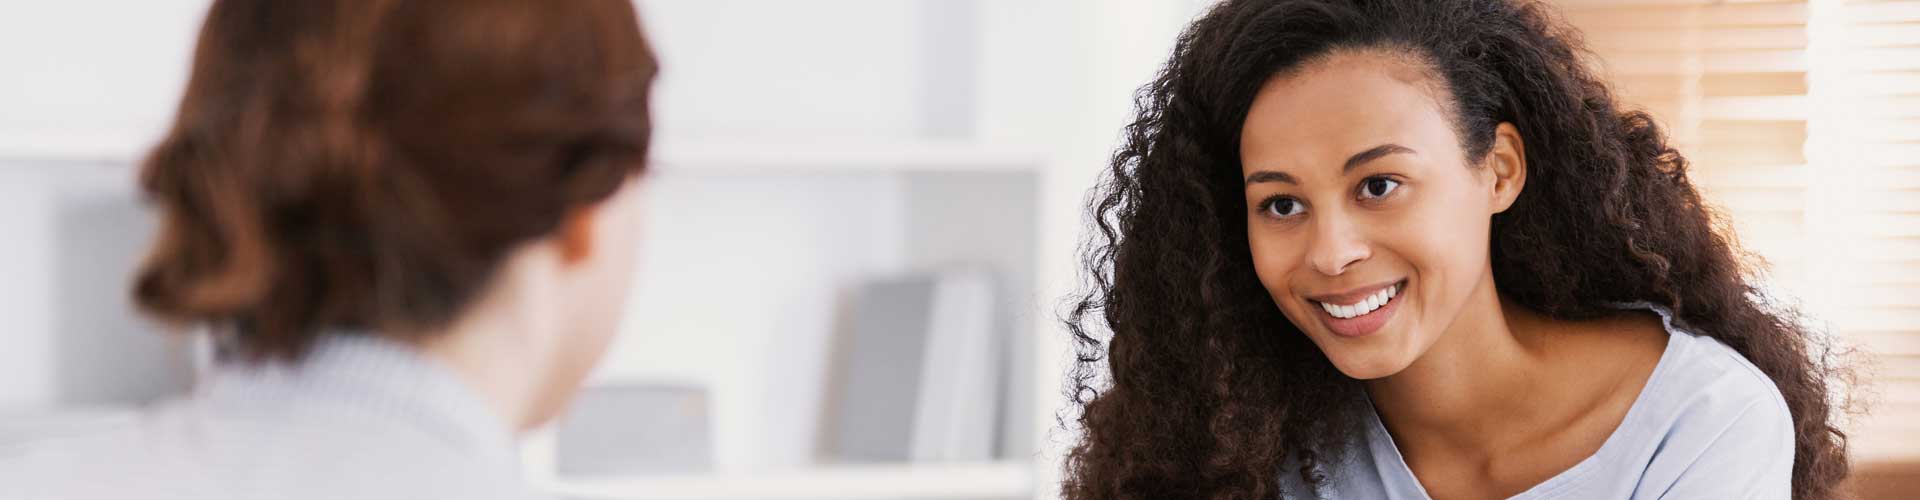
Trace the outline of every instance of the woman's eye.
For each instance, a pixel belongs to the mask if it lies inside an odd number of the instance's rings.
[[[1374,177],[1365,180],[1361,186],[1360,193],[1361,198],[1366,199],[1376,199],[1384,197],[1399,187],[1401,183],[1390,178],[1382,177]]]
[[[1297,215],[1303,210],[1303,206],[1296,200],[1291,198],[1280,197],[1269,200],[1265,204],[1265,210],[1268,215],[1277,218],[1285,218]]]

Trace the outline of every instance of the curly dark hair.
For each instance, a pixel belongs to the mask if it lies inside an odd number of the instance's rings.
[[[1474,159],[1488,154],[1498,123],[1512,123],[1527,141],[1528,184],[1510,209],[1491,218],[1490,256],[1498,293],[1525,307],[1559,319],[1595,318],[1616,312],[1618,303],[1642,301],[1666,307],[1683,324],[1732,348],[1765,373],[1783,394],[1797,429],[1791,488],[1796,499],[1832,499],[1849,467],[1833,390],[1846,371],[1829,339],[1806,326],[1797,310],[1772,299],[1757,285],[1761,268],[1740,251],[1719,215],[1703,202],[1687,175],[1687,164],[1647,112],[1623,110],[1606,83],[1588,67],[1582,41],[1544,4],[1522,0],[1228,0],[1213,7],[1180,34],[1169,62],[1136,96],[1136,115],[1088,207],[1097,232],[1082,250],[1088,284],[1064,319],[1077,347],[1062,426],[1084,434],[1066,458],[1066,499],[1260,499],[1278,497],[1278,474],[1299,473],[1309,484],[1325,481],[1315,464],[1331,461],[1335,440],[1356,429],[1352,401],[1363,386],[1339,372],[1320,350],[1276,308],[1256,276],[1247,240],[1239,148],[1240,129],[1257,90],[1269,79],[1339,49],[1386,49],[1415,55],[1436,75],[1464,150]]]

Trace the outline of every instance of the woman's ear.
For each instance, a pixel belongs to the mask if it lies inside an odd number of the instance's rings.
[[[579,263],[591,257],[594,251],[596,222],[595,220],[599,212],[598,205],[592,204],[570,210],[563,219],[554,237],[563,263],[570,265]]]
[[[1524,142],[1517,128],[1510,123],[1502,122],[1497,126],[1493,143],[1486,159],[1487,165],[1494,177],[1492,188],[1491,208],[1493,213],[1502,213],[1511,207],[1525,186],[1527,175],[1527,167]]]

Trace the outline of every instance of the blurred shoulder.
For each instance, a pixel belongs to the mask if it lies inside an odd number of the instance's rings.
[[[263,498],[300,499],[375,499],[454,498],[489,500],[524,500],[536,498],[517,475],[501,473],[413,433],[350,425],[308,425],[298,419],[271,421],[200,412],[195,405],[181,404],[110,422],[13,439],[0,444],[0,484],[7,485],[9,499],[36,500],[47,499],[76,500],[133,498],[213,500]]]

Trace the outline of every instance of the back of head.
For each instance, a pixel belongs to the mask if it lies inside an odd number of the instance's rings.
[[[321,331],[338,328],[417,333],[444,326],[475,299],[513,248],[555,232],[567,213],[606,199],[643,168],[650,130],[648,92],[656,67],[629,0],[306,0],[218,0],[206,17],[185,96],[172,129],[144,163],[141,186],[163,215],[160,236],[133,289],[138,305],[160,318],[230,329],[241,352],[251,358],[297,358]]]

